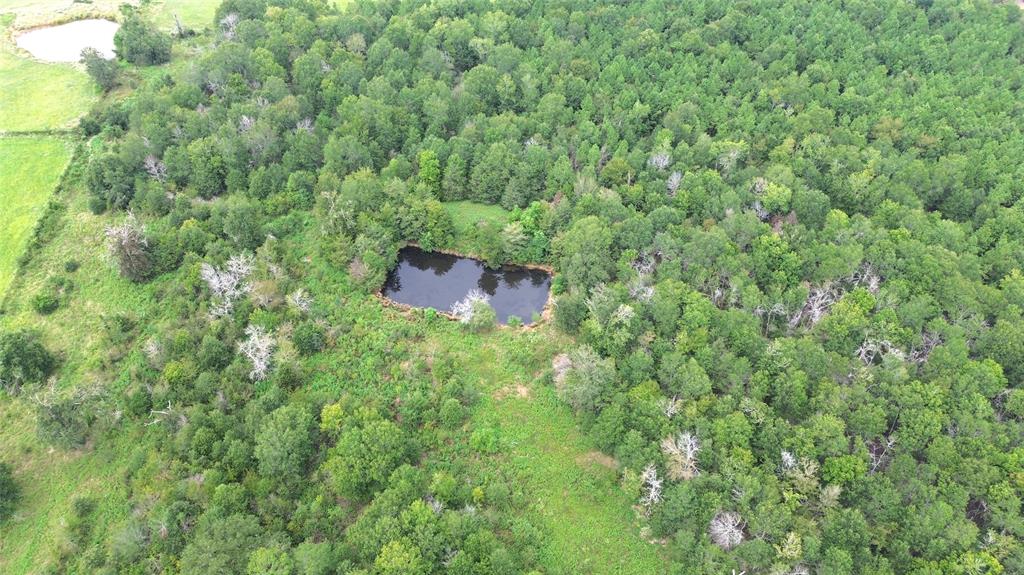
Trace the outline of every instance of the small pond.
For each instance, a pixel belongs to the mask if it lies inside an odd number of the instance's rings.
[[[526,324],[531,323],[533,314],[542,312],[548,299],[551,277],[547,271],[516,266],[504,266],[499,269],[489,269],[479,260],[423,250],[410,246],[400,250],[397,267],[389,273],[382,295],[397,303],[448,312],[454,303],[461,300],[472,290],[477,289],[486,293],[500,323],[505,324],[510,316],[517,316]]]
[[[114,58],[114,36],[119,27],[119,23],[102,19],[86,19],[55,26],[39,28],[20,34],[16,39],[17,45],[39,59],[50,62],[78,62],[83,49],[89,47],[95,48],[105,57]]]

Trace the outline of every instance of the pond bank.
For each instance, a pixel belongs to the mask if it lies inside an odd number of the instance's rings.
[[[119,28],[119,23],[104,19],[84,19],[53,26],[38,27],[18,34],[15,38],[16,45],[21,49],[26,51],[38,60],[54,63],[75,63],[80,60],[82,49],[93,48],[106,58],[115,57],[114,44],[114,36]]]
[[[473,294],[485,298],[494,310],[499,324],[507,324],[512,317],[518,318],[522,325],[531,325],[550,318],[552,273],[540,266],[504,265],[497,269],[487,268],[482,260],[439,250],[428,251],[412,244],[399,250],[397,266],[389,272],[385,285],[376,295],[387,304],[404,310],[416,308],[423,309],[430,308],[447,318],[456,319],[450,311],[454,304]]]

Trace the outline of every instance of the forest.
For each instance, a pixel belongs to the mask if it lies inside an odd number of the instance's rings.
[[[184,34],[163,32],[130,9],[116,39],[119,63],[86,56],[88,71],[105,95],[77,126],[83,139],[27,249],[0,317],[0,420],[31,426],[31,448],[0,449],[0,540],[14,531],[33,477],[18,468],[31,453],[101,454],[87,491],[71,498],[42,572],[55,574],[308,575],[663,573],[682,575],[994,575],[1024,572],[1024,14],[1016,4],[976,0],[378,0],[225,0],[184,58],[174,53]],[[406,245],[471,255],[493,266],[528,263],[553,269],[551,309],[536,326],[498,325],[482,300],[459,322],[431,310],[397,310],[377,296]]]

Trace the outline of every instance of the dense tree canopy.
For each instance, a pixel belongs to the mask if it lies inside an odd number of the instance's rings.
[[[325,264],[348,290],[377,291],[406,241],[430,248],[466,246],[489,263],[526,262],[551,265],[557,273],[554,325],[575,341],[551,366],[550,381],[594,443],[615,459],[621,482],[675,573],[1024,573],[1024,390],[1024,164],[1024,27],[1018,7],[981,1],[651,0],[632,2],[495,0],[354,2],[342,13],[319,1],[227,0],[219,7],[212,45],[193,61],[94,115],[102,129],[85,172],[94,211],[129,209],[146,223],[145,232],[111,244],[125,275],[139,281],[177,272],[180,282],[161,293],[177,321],[149,341],[124,393],[124,412],[158,434],[181,484],[153,502],[144,488],[132,494],[144,516],[132,554],[109,553],[108,567],[129,574],[137,558],[187,573],[513,573],[537,568],[533,527],[514,522],[516,500],[500,477],[475,486],[472,470],[433,456],[500,451],[485,430],[453,440],[472,395],[441,358],[431,366],[379,359],[420,327],[381,332],[338,310],[348,295],[316,302],[303,290],[330,282],[309,270]],[[50,364],[30,340],[30,355],[0,355],[7,388],[42,378]],[[463,199],[508,209],[508,222],[457,227],[444,203]],[[120,56],[140,63],[155,62],[146,27],[124,24]],[[354,350],[346,361],[327,359],[333,346]],[[350,379],[330,388],[325,373]]]

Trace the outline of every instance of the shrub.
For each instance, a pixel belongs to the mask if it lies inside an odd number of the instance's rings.
[[[9,464],[0,462],[0,523],[12,515],[16,505],[20,497],[20,488],[14,480],[12,468]]]
[[[64,268],[67,273],[73,273],[77,271],[80,267],[80,263],[76,260],[72,259],[65,262]]]
[[[459,400],[454,398],[448,398],[442,405],[440,411],[440,423],[447,428],[452,429],[457,427],[461,424],[465,417],[465,409]]]
[[[23,330],[0,334],[0,386],[10,393],[17,393],[24,385],[32,383],[39,383],[49,375],[55,364],[54,358],[43,346],[37,333]]]
[[[32,298],[31,303],[33,309],[40,315],[48,315],[56,310],[60,305],[60,301],[56,294],[50,291],[46,291],[37,294]]]
[[[473,304],[473,312],[471,317],[467,323],[467,325],[471,331],[479,333],[493,328],[497,322],[496,311],[485,301],[480,301]]]
[[[514,315],[510,315],[507,320],[507,325],[511,327],[520,327],[523,323],[522,319]]]
[[[300,354],[307,356],[321,351],[324,347],[326,343],[325,332],[322,326],[310,321],[306,321],[297,326],[292,336],[293,343]]]

